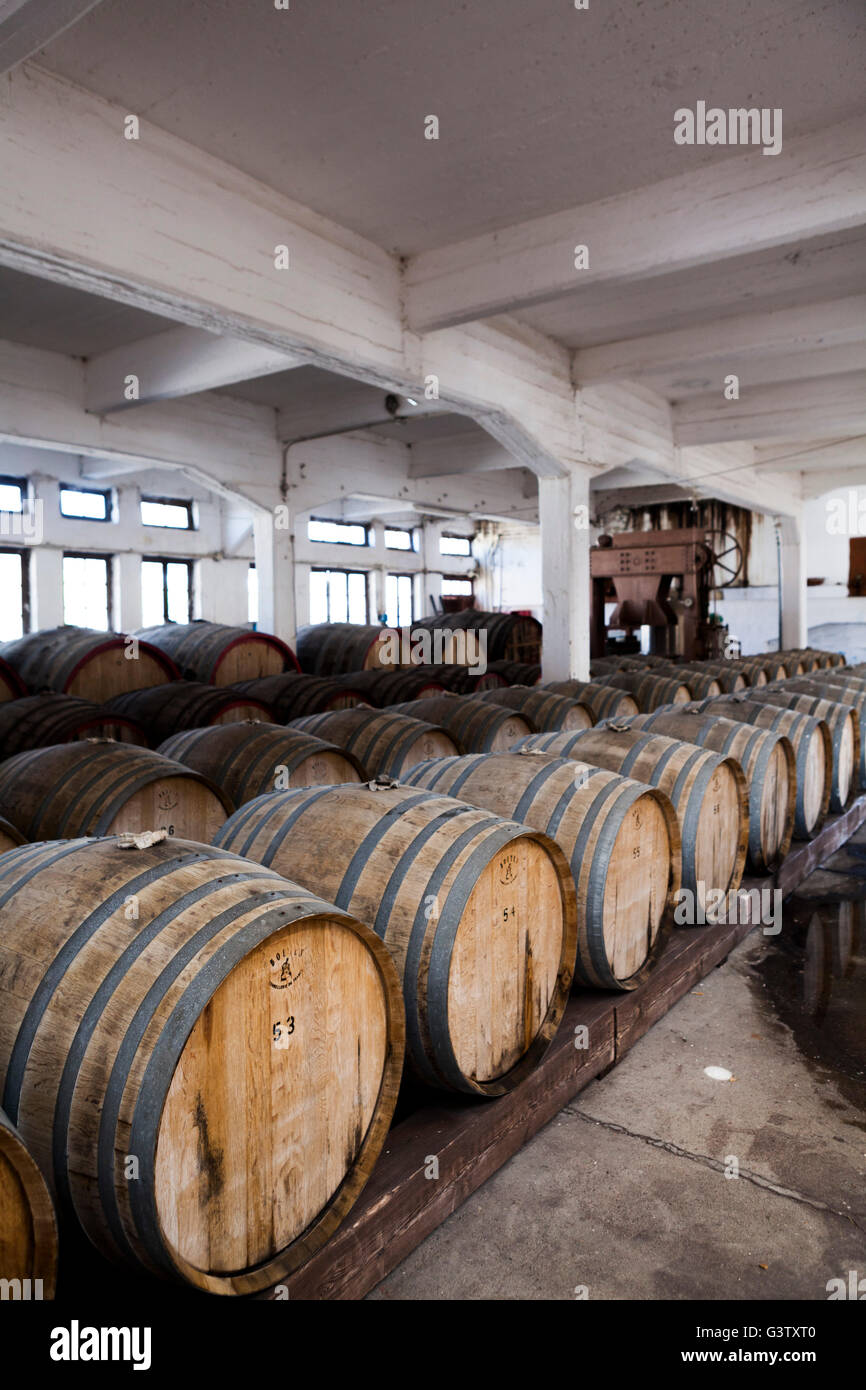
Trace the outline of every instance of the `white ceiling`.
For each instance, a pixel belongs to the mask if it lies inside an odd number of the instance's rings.
[[[70,356],[88,357],[151,335],[170,326],[169,321],[159,316],[47,280],[0,267],[0,338],[37,348]]]
[[[783,107],[785,139],[849,118],[861,108],[866,15],[862,0],[634,0],[613,5],[597,0],[579,12],[569,0],[315,0],[293,0],[289,10],[276,10],[270,0],[107,0],[43,50],[37,60],[391,250],[409,254],[645,185],[715,159],[716,150],[673,144],[673,112],[702,98],[710,105]],[[423,119],[433,113],[441,120],[438,142],[423,139]]]

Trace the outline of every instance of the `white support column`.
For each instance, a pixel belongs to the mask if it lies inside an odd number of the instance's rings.
[[[143,626],[142,612],[141,567],[142,558],[139,554],[126,552],[117,556],[114,576],[117,591],[115,595],[115,607],[120,630],[124,632],[133,632]]]
[[[589,679],[589,624],[590,608],[589,553],[589,471],[573,472],[563,478],[539,478],[539,505],[542,551],[543,623],[543,676],[545,680]]]
[[[62,551],[58,548],[40,546],[32,549],[30,557],[31,613],[31,630],[50,629],[63,624],[64,620],[63,605],[63,580]]]
[[[802,540],[802,522],[800,518],[779,517],[777,521],[781,543],[781,564],[782,648],[804,648],[808,642],[806,563],[805,547]]]
[[[296,629],[296,614],[294,584],[294,545],[293,520],[282,506],[276,512],[258,511],[254,514],[253,525],[256,569],[258,578],[259,608],[258,628],[274,634],[294,645]]]

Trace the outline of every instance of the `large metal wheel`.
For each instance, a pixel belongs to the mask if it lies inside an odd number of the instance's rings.
[[[709,564],[711,568],[711,588],[724,588],[733,585],[742,571],[744,555],[741,545],[733,534],[721,531],[707,531],[706,536],[707,549],[710,553]]]

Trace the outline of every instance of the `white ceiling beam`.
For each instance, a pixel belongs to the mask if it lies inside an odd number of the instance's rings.
[[[86,410],[101,415],[156,401],[196,394],[261,376],[273,374],[304,364],[303,355],[285,353],[265,345],[257,345],[181,325],[111,350],[89,359],[86,365]],[[130,378],[134,378],[134,393],[130,396]]]
[[[721,372],[736,372],[764,357],[782,357],[793,364],[800,356],[813,363],[830,349],[866,344],[866,294],[850,298],[773,311],[736,315],[693,328],[635,338],[577,351],[574,355],[574,377],[581,387],[609,381],[626,380],[636,381],[680,374],[691,377],[704,373],[710,364],[717,364]]]
[[[859,466],[830,471],[821,470],[815,471],[804,471],[801,475],[801,483],[804,497],[809,498],[819,497],[829,492],[844,488],[856,488],[866,486],[866,457]]]
[[[742,440],[757,441],[763,439],[796,440],[824,439],[834,435],[853,435],[866,432],[866,372],[851,372],[843,375],[744,389],[739,400],[725,400],[721,390],[674,404],[671,409],[676,444],[686,446]]]
[[[804,442],[789,441],[760,446],[755,449],[755,463],[758,468],[784,472],[792,471],[807,474],[822,472],[837,474],[851,468],[866,467],[866,433],[859,436]]]
[[[77,22],[98,4],[101,0],[3,0],[0,4],[0,74],[7,72],[43,47]]]
[[[516,465],[513,456],[496,440],[479,432],[464,432],[411,444],[409,472],[412,478],[421,478],[485,472],[512,468]]]
[[[760,151],[732,155],[641,189],[419,254],[408,262],[406,304],[409,326],[422,333],[510,312],[594,285],[660,276],[772,247],[794,247],[811,238],[843,231],[866,223],[866,119],[861,118],[786,142],[779,155],[768,158]],[[575,269],[575,247],[588,247],[589,266]]]

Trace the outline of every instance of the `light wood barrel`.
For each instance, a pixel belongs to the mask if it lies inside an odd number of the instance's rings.
[[[7,661],[0,658],[0,703],[17,700],[27,694],[27,688],[24,682],[14,669]]]
[[[577,933],[575,888],[567,860],[556,844],[539,832],[449,798],[389,783],[289,791],[258,798],[239,810],[218,834],[217,843],[316,888],[371,925],[388,946],[403,982],[408,1054],[418,1075],[428,1084],[468,1094],[499,1095],[511,1090],[535,1067],[558,1027],[571,984]]]
[[[757,727],[718,717],[715,713],[686,713],[679,709],[638,716],[628,721],[631,727],[652,730],[736,759],[745,774],[749,790],[749,837],[748,864],[755,872],[762,873],[775,869],[788,853],[793,835],[796,797],[796,767],[793,745],[785,736]]]
[[[132,719],[108,713],[102,706],[80,698],[55,692],[44,692],[0,705],[0,759],[9,757],[21,751],[77,740],[96,737],[110,738],[116,741],[147,746],[146,732]]]
[[[238,694],[262,701],[271,711],[274,719],[282,723],[310,714],[369,705],[368,701],[357,686],[344,683],[342,679],[309,676],[301,673],[286,672],[282,674],[237,683],[232,687]]]
[[[528,717],[536,731],[553,731],[592,727],[596,721],[591,707],[583,702],[537,687],[514,685],[501,689],[496,689],[479,693],[475,698],[513,710]]]
[[[701,662],[678,666],[690,686],[695,691],[688,674],[694,672],[700,675],[706,672],[710,673],[718,683],[721,693],[734,693],[746,689],[748,684],[747,674],[731,666],[726,662]],[[695,698],[705,698],[708,696],[699,696],[695,693]],[[707,692],[711,694],[716,692]]]
[[[353,755],[317,737],[291,728],[257,722],[231,724],[181,732],[166,740],[157,751],[161,754],[201,773],[222,789],[235,807],[265,793],[297,786],[327,785],[361,781],[365,771]]]
[[[402,668],[398,670],[373,670],[354,672],[334,679],[362,694],[367,703],[374,707],[383,708],[430,695],[444,694],[447,688],[440,680],[429,675],[424,668]]]
[[[185,679],[220,686],[300,669],[292,649],[275,635],[253,629],[198,620],[187,624],[169,624],[140,629],[136,635],[170,656]]]
[[[86,835],[105,835],[163,829],[169,834],[208,842],[234,808],[228,797],[200,773],[148,749],[101,740],[88,740],[20,753],[0,764],[0,812],[30,841]]]
[[[126,693],[106,702],[106,710],[132,718],[143,727],[152,746],[157,746],[174,733],[186,729],[251,720],[272,721],[271,710],[263,701],[224,687],[217,687],[196,682],[178,680],[165,685]]]
[[[302,671],[309,674],[328,677],[349,672],[371,669],[389,669],[399,664],[399,645],[400,635],[396,629],[375,625],[358,625],[346,623],[324,623],[299,628],[296,638],[296,655]]]
[[[639,713],[638,703],[631,694],[612,685],[574,680],[546,682],[542,688],[578,701],[590,707],[597,722],[615,717]]]
[[[5,995],[0,1025],[0,1077],[5,1105],[63,1207],[104,1254],[218,1294],[250,1294],[277,1283],[325,1243],[354,1203],[387,1136],[404,1052],[399,982],[386,950],[369,928],[267,869],[199,843],[130,837],[29,845],[0,860],[0,960],[17,987]]]
[[[13,667],[30,692],[35,694],[47,689],[102,703],[122,693],[156,685],[176,679],[178,672],[170,657],[144,641],[120,634],[68,626],[39,631],[0,645],[0,656]]]
[[[441,613],[417,620],[412,625],[413,641],[417,632],[473,632],[480,647],[486,656],[486,663],[504,661],[535,665],[541,662],[542,627],[536,619],[528,615],[510,612],[493,612],[474,609],[464,609],[454,613]],[[456,654],[449,654],[449,644],[447,638],[440,639],[445,655],[432,655],[432,662],[457,660]]]
[[[429,697],[393,707],[395,711],[425,719],[446,728],[461,747],[456,751],[477,752],[507,751],[519,739],[534,731],[534,725],[529,716],[496,706],[474,697],[447,696]]]
[[[368,776],[400,777],[419,762],[464,751],[463,747],[444,727],[390,710],[358,708],[319,714],[290,721],[289,727],[314,735],[354,755]]]
[[[750,691],[746,694],[697,702],[685,708],[699,713],[708,711],[721,718],[752,725],[786,736],[793,746],[796,766],[796,792],[794,830],[794,839],[811,839],[822,826],[829,808],[832,777],[832,744],[830,731],[825,722],[795,711],[760,702],[753,698],[754,692]]]
[[[860,749],[860,730],[857,712],[850,704],[793,692],[786,692],[784,686],[766,686],[749,694],[756,702],[796,710],[824,721],[830,729],[832,752],[832,771],[830,809],[834,814],[845,810],[856,793],[859,781]]]
[[[771,681],[782,679],[786,676],[785,668],[777,653],[762,655],[747,658],[731,659],[731,664],[737,667],[748,676],[750,687],[761,686]]]
[[[577,890],[578,930],[575,982],[583,986],[630,991],[644,980],[663,947],[681,877],[681,836],[674,808],[664,793],[598,768],[545,754],[498,753],[469,755],[422,764],[411,772],[407,781],[517,820],[551,835],[569,859]]]
[[[628,721],[616,721],[584,732],[533,735],[518,747],[540,750],[599,766],[663,790],[672,800],[680,822],[683,856],[682,885],[704,903],[709,890],[735,891],[741,883],[748,845],[748,792],[745,777],[738,763],[732,758],[657,734],[628,727]]]
[[[0,1280],[8,1290],[4,1297],[31,1300],[53,1299],[55,1292],[58,1257],[58,1234],[53,1202],[44,1178],[18,1131],[4,1111],[0,1108]]]
[[[653,668],[659,674],[679,681],[687,686],[691,699],[711,697],[722,693],[723,689],[719,676],[714,672],[695,667],[686,667],[678,663]],[[738,678],[742,685],[745,684],[740,673],[729,673],[733,677]]]
[[[783,691],[788,690],[850,705],[856,712],[860,736],[859,781],[861,787],[866,787],[866,680],[860,681],[856,677],[849,682],[829,671],[817,671],[813,675],[789,679],[778,687]],[[0,719],[2,719],[2,707],[0,707]]]
[[[0,816],[0,854],[4,853],[25,843],[25,837],[13,823],[4,817]]]
[[[678,678],[652,674],[642,674],[635,672],[621,671],[612,673],[603,679],[603,683],[625,690],[632,694],[642,712],[650,712],[664,705],[672,703],[687,703],[692,697],[689,686]]]

